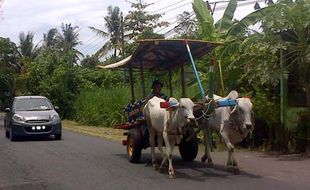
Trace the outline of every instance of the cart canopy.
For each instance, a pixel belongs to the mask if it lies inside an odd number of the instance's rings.
[[[197,59],[207,54],[213,50],[216,46],[220,45],[220,43],[195,40],[171,40],[158,39],[154,40],[143,40],[138,42],[139,46],[132,55],[119,62],[107,65],[97,66],[100,68],[109,69],[128,68],[130,65],[132,69],[140,69],[152,71],[153,70],[167,70],[176,68],[180,67],[184,64],[189,63],[190,61],[186,45],[186,41],[190,48],[193,58]]]

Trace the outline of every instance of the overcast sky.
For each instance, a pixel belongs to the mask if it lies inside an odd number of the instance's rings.
[[[130,3],[126,0],[5,0],[2,4],[0,16],[0,37],[8,37],[17,44],[18,42],[18,36],[21,31],[27,32],[30,31],[35,33],[35,43],[39,43],[45,33],[52,28],[60,28],[61,23],[70,23],[79,26],[80,41],[83,43],[77,48],[85,54],[91,54],[98,50],[107,39],[103,39],[96,36],[87,26],[93,26],[100,29],[104,29],[104,21],[103,17],[107,14],[106,8],[110,5],[115,6],[119,6],[121,10],[126,15],[130,9]],[[176,16],[184,11],[192,12],[191,0],[144,0],[145,3],[155,3],[148,8],[148,12],[157,13],[164,13],[162,19],[172,23],[176,21]],[[238,7],[235,15],[236,19],[240,19],[253,11],[255,0],[248,0],[245,2],[240,2],[241,7]],[[177,24],[173,24],[169,27],[155,30],[164,33],[168,31]],[[223,10],[219,10],[214,13],[215,20],[219,19],[223,13]],[[217,9],[221,9],[221,7],[225,7],[226,4],[222,3],[217,5]],[[261,6],[264,6],[263,0],[259,0]],[[217,0],[211,0],[208,2],[213,2]],[[244,4],[249,3],[249,5]]]

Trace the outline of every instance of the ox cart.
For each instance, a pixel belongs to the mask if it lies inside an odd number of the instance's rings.
[[[145,98],[136,101],[135,86],[133,78],[134,71],[140,72],[140,78],[142,90],[142,97],[147,97],[145,84],[146,72],[155,72],[163,74],[168,74],[169,78],[169,87],[170,97],[174,97],[173,96],[172,71],[180,70],[180,75],[182,97],[186,97],[185,73],[184,70],[187,63],[192,65],[193,72],[197,81],[201,97],[205,97],[205,93],[203,89],[193,60],[200,58],[205,55],[210,54],[215,47],[220,44],[195,40],[144,40],[139,42],[138,47],[132,55],[123,60],[113,64],[98,67],[105,69],[124,69],[128,71],[131,91],[131,102],[125,107],[124,112],[127,118],[127,122],[116,126],[115,128],[127,130],[123,133],[127,138],[121,142],[123,145],[127,146],[127,153],[129,161],[133,163],[139,162],[142,150],[147,148],[150,146],[149,137],[146,121],[143,116],[143,107],[148,99]],[[178,145],[180,154],[184,161],[191,161],[196,158],[198,151],[198,140],[193,127],[189,127],[183,139]],[[209,94],[213,95],[212,87],[213,67],[214,60],[211,59],[209,73]],[[186,137],[191,137],[190,139]]]

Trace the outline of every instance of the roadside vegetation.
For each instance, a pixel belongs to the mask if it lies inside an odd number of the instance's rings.
[[[65,129],[83,134],[94,136],[111,140],[119,142],[122,140],[120,139],[124,139],[123,132],[123,130],[114,129],[112,128],[102,127],[98,127],[87,125],[81,125],[80,123],[68,120],[63,120],[62,123],[62,125]]]
[[[128,15],[123,15],[119,7],[108,6],[108,13],[102,21],[102,28],[89,27],[97,36],[109,40],[93,55],[84,55],[77,50],[77,45],[82,43],[79,38],[78,27],[68,23],[60,23],[60,28],[52,28],[47,30],[40,44],[33,44],[34,32],[21,32],[18,44],[9,39],[0,37],[0,110],[4,109],[15,95],[45,95],[56,105],[60,107],[60,113],[63,119],[75,120],[83,124],[110,127],[126,120],[122,110],[130,102],[130,93],[128,73],[122,70],[112,71],[96,69],[96,65],[113,63],[130,55],[137,46],[136,41],[141,39],[176,38],[185,38],[220,42],[224,44],[216,49],[215,53],[197,61],[197,65],[203,84],[207,88],[207,64],[212,56],[217,58],[216,77],[216,90],[217,94],[224,96],[231,90],[235,89],[243,96],[250,96],[255,104],[256,130],[253,136],[251,146],[264,146],[271,150],[278,150],[286,153],[291,152],[310,152],[310,128],[309,124],[310,88],[310,2],[305,0],[279,0],[275,3],[271,0],[267,1],[266,8],[254,7],[258,9],[241,20],[234,20],[234,16],[237,6],[237,0],[230,0],[223,16],[219,21],[215,22],[212,15],[212,10],[201,0],[194,0],[193,4],[194,14],[186,12],[178,15],[177,25],[172,31],[175,35],[171,36],[171,31],[165,34],[159,33],[157,27],[165,28],[171,23],[161,21],[161,14],[151,14],[145,10],[150,4],[137,2],[131,2],[131,10]],[[188,96],[193,97],[198,96],[197,85],[191,77],[190,68],[186,68],[189,79],[187,83],[187,90]],[[160,78],[166,85],[168,80],[167,76],[151,74],[147,76],[146,87],[150,86],[151,80]],[[180,94],[178,73],[173,73],[173,81],[176,87],[174,93],[178,98]],[[137,91],[139,93],[139,77],[136,77]],[[255,24],[260,26],[259,30],[252,29]],[[280,95],[287,97],[281,100]],[[143,98],[138,93],[137,98]],[[283,113],[285,117],[281,119]]]

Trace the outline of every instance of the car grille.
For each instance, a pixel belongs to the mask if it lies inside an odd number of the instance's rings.
[[[49,120],[27,120],[26,123],[45,123],[49,122]]]
[[[29,133],[34,133],[43,132],[47,132],[51,131],[52,127],[53,126],[28,126],[24,127],[24,130]],[[40,127],[40,129],[37,128]]]

